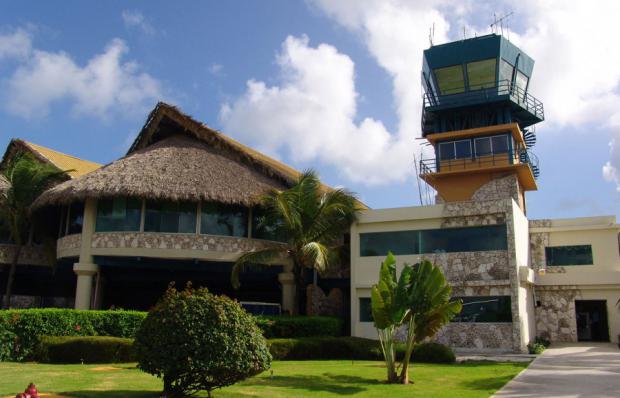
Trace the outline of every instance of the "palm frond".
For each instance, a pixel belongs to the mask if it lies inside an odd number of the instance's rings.
[[[286,256],[287,252],[285,248],[279,247],[281,248],[269,248],[245,253],[238,258],[233,265],[231,273],[231,283],[236,290],[240,287],[240,280],[239,278],[245,267],[251,264],[268,264],[281,259]]]

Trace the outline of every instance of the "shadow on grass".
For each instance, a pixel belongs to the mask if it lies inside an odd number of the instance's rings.
[[[368,390],[365,386],[381,384],[380,380],[348,375],[325,373],[319,376],[276,376],[253,379],[243,382],[242,386],[267,386],[293,390],[303,390],[313,392],[327,392],[342,395],[352,395]]]
[[[160,396],[160,392],[156,391],[137,391],[123,390],[101,391],[79,390],[81,391],[66,391],[61,393],[61,395],[66,396],[73,398],[141,398],[156,398]]]
[[[468,389],[482,391],[487,391],[491,390],[495,391],[503,387],[507,383],[514,378],[514,375],[504,375],[506,376],[501,376],[484,378],[480,378],[461,382],[460,385],[461,385]]]

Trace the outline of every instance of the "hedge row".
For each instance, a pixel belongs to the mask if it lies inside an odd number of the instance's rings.
[[[267,339],[276,338],[293,338],[316,337],[334,337],[342,335],[343,324],[342,319],[334,317],[320,316],[304,317],[306,316],[260,316],[256,318],[257,324]]]
[[[0,311],[0,361],[12,360],[17,361],[31,359],[39,336],[108,336],[126,338],[133,338],[143,320],[146,316],[146,312],[130,311],[84,311],[65,309],[29,309],[27,310],[16,310]],[[342,332],[342,320],[334,317],[314,317],[276,316],[266,317],[256,317],[258,326],[262,329],[266,338],[293,338],[323,336],[339,336]]]
[[[0,361],[12,360],[19,361],[32,358],[39,336],[109,336],[125,338],[132,338],[135,334],[146,315],[146,312],[130,311],[85,311],[62,309],[30,309],[26,310],[14,310],[0,311],[0,342],[3,348],[0,348]]]
[[[101,336],[44,336],[40,338],[35,351],[35,357],[39,362],[52,363],[103,363],[136,362],[136,357],[133,348],[133,339],[125,338]]]
[[[283,339],[273,339],[269,340],[270,351],[274,359],[279,360],[325,360],[330,359],[383,360],[382,352],[378,341],[356,337],[325,337],[323,338]],[[430,363],[454,363],[456,359],[454,352],[447,346],[437,343],[430,342],[416,345],[412,353],[413,362]],[[400,344],[397,347],[397,359],[401,360],[405,352],[404,345]]]
[[[41,337],[35,351],[34,359],[41,362],[60,363],[99,363],[132,362],[136,360],[132,347],[132,339],[96,336],[92,337],[58,336],[60,337]],[[335,359],[358,360],[383,360],[378,341],[354,337],[323,337],[321,338],[277,339],[268,340],[270,352],[275,360],[331,360]],[[455,363],[455,356],[450,348],[436,343],[424,343],[415,347],[413,353],[413,361],[424,363]],[[404,347],[399,346],[397,355],[402,358]]]

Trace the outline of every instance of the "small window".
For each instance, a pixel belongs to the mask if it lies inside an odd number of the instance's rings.
[[[441,143],[439,144],[440,152],[440,159],[443,160],[450,160],[455,158],[455,151],[454,142],[449,142],[445,143]]]
[[[453,298],[462,300],[462,310],[457,316],[453,318],[452,322],[462,322],[481,323],[496,322],[507,323],[512,322],[511,296],[466,296],[462,297],[455,297]]]
[[[147,201],[146,208],[144,230],[146,232],[179,233],[196,233],[197,203],[185,202],[159,201]]]
[[[460,140],[462,141],[457,141],[453,144],[455,144],[455,156],[457,159],[470,158],[471,158],[472,154],[471,147],[471,141],[469,140]]]
[[[492,152],[495,154],[507,153],[509,151],[508,138],[506,135],[500,135],[502,136],[497,136],[491,137],[492,145]]]
[[[373,322],[372,310],[371,303],[371,298],[367,297],[361,297],[363,298],[359,298],[359,321],[362,322]]]
[[[546,261],[547,266],[559,266],[582,265],[593,265],[593,260],[592,249],[591,245],[576,245],[574,246],[563,246],[545,247]]]
[[[495,86],[496,70],[496,58],[467,63],[467,67],[468,81],[470,90],[477,90],[485,88],[491,88]]]
[[[465,91],[463,69],[461,65],[453,66],[435,69],[434,72],[440,91],[441,95],[445,95],[461,93]]]
[[[248,237],[248,211],[246,207],[232,205],[228,205],[217,203],[203,202],[201,212],[201,234],[220,235],[227,236],[244,237]]]
[[[475,141],[475,147],[476,155],[477,157],[482,156],[486,156],[492,154],[491,140],[490,137],[485,137],[483,138],[476,138]]]

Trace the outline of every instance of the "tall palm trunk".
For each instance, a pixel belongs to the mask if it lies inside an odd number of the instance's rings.
[[[402,362],[402,367],[400,376],[399,381],[403,384],[409,384],[409,378],[408,369],[413,349],[415,337],[415,316],[412,316],[408,323],[406,344],[405,355]]]
[[[7,310],[10,306],[11,297],[12,293],[14,280],[15,276],[16,268],[23,246],[24,245],[20,244],[16,245],[16,249],[13,256],[9,271],[4,299],[3,302],[3,308]]]
[[[304,304],[303,300],[305,288],[305,279],[304,268],[301,262],[295,260],[293,270],[295,281],[295,296],[294,300],[295,304],[295,314],[298,315],[302,314],[304,311],[303,304]]]

